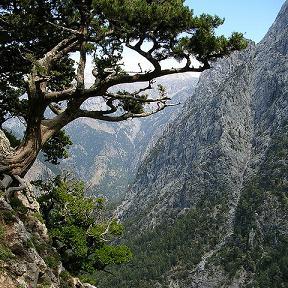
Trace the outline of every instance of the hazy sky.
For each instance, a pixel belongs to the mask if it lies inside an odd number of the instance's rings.
[[[245,33],[245,37],[254,41],[257,43],[262,39],[274,21],[279,11],[285,0],[208,0],[186,0],[185,2],[194,12],[194,14],[198,15],[202,13],[206,13],[220,16],[221,18],[225,18],[225,23],[218,29],[218,33],[228,36],[234,31]]]

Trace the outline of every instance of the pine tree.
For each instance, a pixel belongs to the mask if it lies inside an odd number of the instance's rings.
[[[192,10],[185,6],[183,0],[63,0],[2,0],[0,6],[0,105],[0,122],[1,126],[9,117],[21,117],[25,123],[26,129],[20,144],[7,156],[0,157],[0,172],[4,174],[24,176],[35,160],[40,150],[46,149],[47,158],[57,163],[57,159],[65,156],[65,147],[70,143],[64,133],[58,132],[69,123],[81,117],[88,117],[104,121],[123,121],[130,118],[145,117],[162,110],[169,105],[169,97],[160,89],[158,98],[150,99],[144,92],[151,87],[153,79],[170,74],[188,72],[200,72],[210,68],[211,61],[245,47],[246,43],[241,33],[235,33],[228,39],[223,36],[217,37],[214,30],[225,21],[219,17],[207,15],[194,16]],[[121,64],[123,53],[123,47],[127,47],[138,53],[152,64],[154,70],[135,73],[127,73]],[[110,88],[116,84],[146,82],[148,86],[138,91],[131,92],[125,91],[111,92]],[[84,110],[81,105],[88,99],[94,97],[101,98],[107,108],[102,110]],[[93,57],[94,68],[91,72],[95,82],[89,87],[85,86],[85,69],[88,53]],[[162,69],[160,62],[169,58],[185,61],[182,68]],[[78,53],[79,59],[76,64],[69,56],[73,52]],[[191,62],[192,56],[200,62],[199,67],[193,67]],[[47,118],[49,108],[56,116]],[[144,43],[150,43],[149,50],[144,48]],[[158,103],[147,110],[146,105]]]

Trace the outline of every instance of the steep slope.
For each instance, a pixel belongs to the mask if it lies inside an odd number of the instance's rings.
[[[287,287],[288,283],[287,275],[288,257],[287,176],[288,66],[288,1],[286,1],[273,25],[263,40],[256,46],[251,45],[247,50],[215,63],[214,68],[202,74],[199,85],[192,97],[187,102],[181,114],[166,131],[139,167],[136,180],[118,210],[119,216],[128,224],[130,235],[134,240],[129,242],[135,251],[135,260],[126,270],[119,273],[120,276],[103,282],[100,287],[167,287],[206,287]]]
[[[71,277],[63,267],[56,249],[52,247],[48,232],[41,214],[39,205],[34,195],[31,191],[29,184],[25,183],[21,179],[21,189],[15,179],[12,185],[7,190],[3,184],[3,180],[7,185],[9,177],[7,175],[1,180],[0,191],[0,288],[32,287],[69,288],[97,288],[87,283],[81,283],[79,279]],[[11,149],[9,141],[0,128],[0,157],[11,154]]]

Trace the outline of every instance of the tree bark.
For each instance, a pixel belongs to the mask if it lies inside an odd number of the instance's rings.
[[[30,128],[22,142],[16,149],[12,149],[11,147],[7,149],[7,138],[6,145],[6,152],[1,149],[0,162],[0,174],[7,174],[13,176],[17,175],[23,178],[35,161],[41,149],[44,144],[58,129],[50,129],[42,125],[41,124],[41,128],[37,127]]]
[[[35,161],[39,151],[36,147],[38,147],[31,141],[25,144],[27,145],[22,145],[11,154],[0,161],[0,171],[1,173],[5,173],[11,175],[18,175],[22,177],[26,176],[25,175],[28,171]]]

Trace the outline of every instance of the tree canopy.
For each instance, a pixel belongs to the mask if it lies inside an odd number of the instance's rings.
[[[194,16],[193,11],[184,5],[184,0],[55,0],[2,0],[0,6],[0,105],[0,126],[10,117],[21,117],[26,127],[25,134],[21,142],[12,154],[0,160],[0,172],[14,175],[24,175],[33,163],[39,152],[49,140],[55,144],[46,146],[48,159],[57,162],[57,158],[65,156],[65,145],[53,145],[62,141],[69,143],[64,134],[58,131],[77,118],[85,117],[114,122],[137,117],[146,117],[159,111],[170,105],[168,96],[160,88],[158,98],[150,98],[145,91],[151,89],[155,78],[166,75],[185,72],[200,72],[210,68],[211,61],[229,54],[233,51],[245,48],[247,44],[241,33],[233,33],[230,38],[215,35],[215,29],[225,21],[217,16],[206,15]],[[148,71],[128,72],[122,64],[124,47],[132,49],[151,63],[153,69]],[[147,82],[142,89],[133,92],[123,91],[112,92],[111,87],[121,83]],[[91,72],[94,80],[89,87],[85,81],[85,72],[87,55],[91,55],[94,67]],[[84,109],[82,103],[93,97],[100,97],[103,104],[101,109]],[[162,69],[161,61],[172,58],[184,63],[181,68]],[[197,68],[192,65],[192,59],[198,60],[200,64]],[[77,53],[78,61],[72,60],[71,53]],[[53,146],[58,147],[57,154],[53,153]]]

